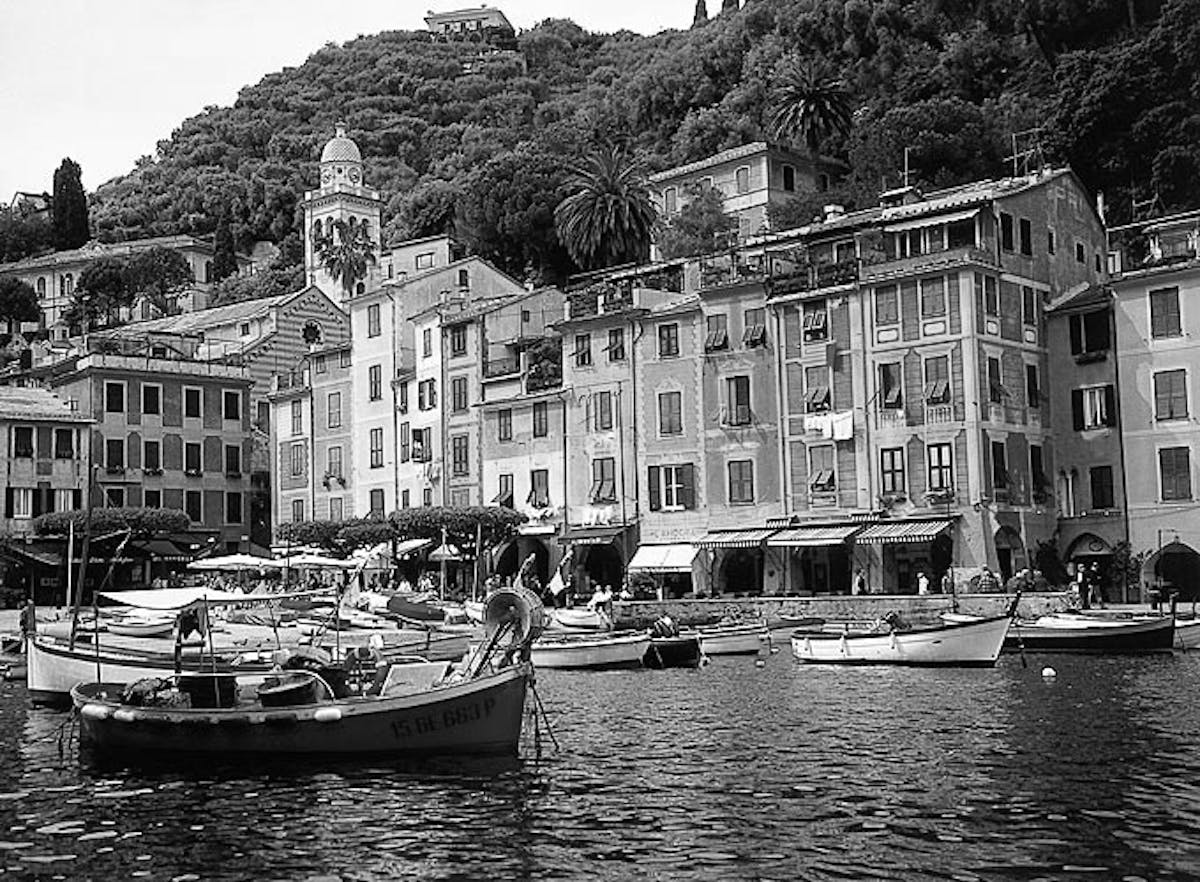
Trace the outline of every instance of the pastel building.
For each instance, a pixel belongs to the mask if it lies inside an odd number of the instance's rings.
[[[668,220],[684,208],[697,192],[710,187],[720,192],[726,213],[737,218],[737,237],[741,240],[770,231],[767,206],[782,203],[803,193],[824,192],[845,171],[844,164],[826,157],[816,157],[781,144],[754,142],[727,150],[703,159],[651,175],[652,190],[660,216]]]
[[[354,480],[353,443],[351,345],[347,342],[316,349],[305,357],[296,371],[276,376],[274,392],[269,396],[274,413],[270,421],[275,479],[274,527],[281,523],[315,520],[340,521],[354,517]]]
[[[1200,515],[1197,499],[1200,432],[1195,418],[1200,408],[1197,379],[1200,375],[1200,286],[1200,212],[1190,212],[1149,222],[1138,229],[1137,248],[1127,247],[1111,284],[1115,336],[1116,376],[1128,517],[1128,534],[1132,552],[1143,555],[1142,590],[1156,590],[1164,597],[1176,590],[1186,600],[1200,596]]]

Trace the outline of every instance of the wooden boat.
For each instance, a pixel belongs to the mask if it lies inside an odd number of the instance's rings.
[[[1033,620],[1015,621],[1004,645],[1005,649],[1044,652],[1114,653],[1168,652],[1173,648],[1175,640],[1175,618],[1169,615],[1125,618],[1080,613],[1046,615]]]
[[[953,666],[994,667],[1009,628],[1011,616],[1005,615],[975,621],[943,624],[932,628],[884,632],[847,631],[839,634],[825,630],[798,630],[790,637],[793,654],[798,661],[808,663],[862,665]]]
[[[1185,618],[1176,616],[1175,623],[1175,639],[1174,644],[1176,648],[1186,651],[1200,647],[1200,618],[1196,617]]]
[[[642,660],[643,667],[653,669],[680,668],[698,668],[704,660],[699,635],[695,633],[683,633],[673,636],[661,637],[653,636]]]
[[[424,625],[440,624],[446,620],[446,612],[441,608],[429,603],[414,601],[395,595],[387,600],[387,611],[396,617],[404,621]]]
[[[585,669],[639,668],[650,645],[651,638],[646,632],[639,633],[591,635],[546,634],[533,644],[531,657],[535,668]]]
[[[459,670],[435,683],[389,689],[386,679],[376,694],[343,695],[315,672],[296,671],[257,686],[251,698],[246,690],[212,689],[212,706],[194,707],[191,694],[176,680],[133,684],[80,683],[70,693],[80,718],[81,743],[96,752],[135,758],[167,754],[211,754],[227,759],[248,756],[292,754],[350,755],[477,754],[517,754],[527,689],[534,676],[528,652],[544,623],[540,601],[525,589],[503,589],[488,599],[486,644]],[[184,683],[189,686],[210,676],[201,674]]]
[[[582,607],[555,609],[548,611],[549,619],[549,625],[552,630],[564,630],[598,632],[611,630],[612,626],[611,620],[605,615],[596,610]]]
[[[765,647],[769,640],[769,631],[764,621],[746,623],[740,622],[713,625],[699,628],[698,633],[703,654],[708,656],[758,654]]]
[[[150,618],[120,617],[106,620],[105,627],[108,632],[122,636],[141,637],[152,637],[170,635],[174,627],[174,618]]]

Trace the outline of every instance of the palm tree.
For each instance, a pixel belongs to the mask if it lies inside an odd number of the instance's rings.
[[[648,259],[651,234],[657,221],[657,213],[651,198],[643,163],[625,148],[617,145],[609,145],[594,150],[574,169],[567,185],[574,191],[558,205],[555,211],[555,222],[558,238],[574,261],[583,268],[592,269]]]
[[[369,265],[376,263],[375,244],[370,237],[366,225],[338,219],[332,221],[327,232],[317,243],[318,259],[332,278],[340,284],[348,300],[353,295],[356,284],[367,277]]]
[[[843,135],[850,129],[852,118],[849,94],[844,82],[831,71],[826,63],[819,60],[804,62],[793,61],[786,67],[773,95],[775,108],[770,121],[774,136],[784,140],[799,138],[813,153],[817,151],[823,140],[833,133]]]

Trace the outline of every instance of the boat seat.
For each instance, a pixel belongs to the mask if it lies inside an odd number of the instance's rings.
[[[449,673],[451,666],[449,662],[414,662],[410,663],[394,663],[390,665],[379,692],[380,697],[392,697],[420,692],[428,689],[441,680]]]

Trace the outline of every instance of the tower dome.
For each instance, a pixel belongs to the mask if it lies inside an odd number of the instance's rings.
[[[361,163],[362,159],[360,151],[355,142],[346,136],[344,123],[339,122],[336,126],[335,136],[325,144],[321,157],[321,163],[342,162]]]

